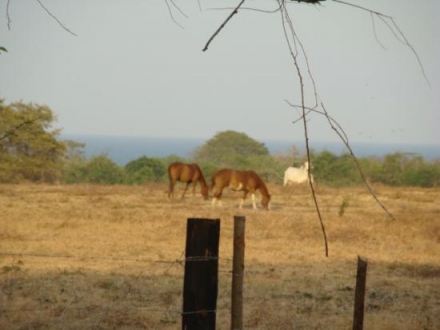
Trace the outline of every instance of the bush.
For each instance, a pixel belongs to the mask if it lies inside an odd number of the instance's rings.
[[[128,184],[141,184],[152,181],[157,182],[161,181],[164,176],[166,172],[166,167],[163,161],[153,158],[149,158],[144,156],[137,159],[126,164],[124,168],[126,176],[125,182]]]
[[[102,155],[98,156],[92,157],[84,167],[83,169],[85,182],[89,183],[108,184],[119,184],[124,182],[124,173],[123,169],[110,159],[106,156]]]

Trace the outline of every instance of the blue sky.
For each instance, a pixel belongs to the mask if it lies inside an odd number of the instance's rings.
[[[197,1],[175,1],[187,17],[174,10],[173,15],[182,28],[171,19],[165,0],[148,1],[94,0],[40,0],[75,36],[69,34],[35,1],[9,1],[10,26],[8,30],[5,0],[0,0],[0,44],[9,50],[0,55],[0,97],[8,102],[23,101],[48,105],[58,117],[57,125],[67,134],[94,134],[188,138],[210,138],[218,132],[228,130],[243,132],[258,140],[304,140],[302,123],[292,124],[298,117],[298,111],[285,102],[300,103],[299,81],[284,38],[281,16],[244,9],[236,15],[216,38],[205,53],[201,49],[238,1],[200,1],[201,11]],[[305,48],[319,96],[329,113],[343,128],[352,142],[427,144],[440,144],[440,40],[437,35],[440,30],[440,2],[436,0],[415,1],[409,0],[390,1],[372,0],[367,2],[369,8],[392,17],[418,54],[428,78],[428,84],[412,51],[397,40],[384,23],[367,12],[327,0],[322,6],[293,3],[288,5],[295,30]],[[322,116],[315,114],[308,117],[309,137],[312,141],[338,141],[337,136]],[[244,3],[249,9],[276,9],[276,1],[250,0]],[[305,84],[306,95],[311,106],[311,84]],[[350,0],[354,4],[366,4],[361,1]]]

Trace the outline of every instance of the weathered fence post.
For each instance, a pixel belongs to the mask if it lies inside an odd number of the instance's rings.
[[[185,267],[183,297],[182,330],[214,330],[216,319],[216,307],[218,287],[218,260],[220,225],[220,219],[198,219],[190,218],[187,222],[186,251],[185,256]]]
[[[358,256],[358,260],[356,282],[356,286],[354,307],[353,330],[363,330],[364,308],[365,296],[366,284],[367,266],[368,262],[365,258],[365,260]]]
[[[245,216],[234,216],[234,230],[233,253],[232,287],[231,308],[231,330],[243,330],[243,290],[244,268],[245,237]]]

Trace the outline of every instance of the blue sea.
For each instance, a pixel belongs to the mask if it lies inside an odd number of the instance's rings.
[[[72,140],[86,144],[84,149],[86,157],[98,155],[106,155],[111,159],[120,165],[124,165],[129,162],[143,156],[160,158],[175,155],[189,159],[196,149],[205,143],[210,139],[184,138],[146,137],[131,137],[115,136],[93,135],[74,135],[62,134],[61,139],[68,140]],[[378,157],[397,152],[419,155],[428,160],[433,160],[440,159],[440,145],[418,145],[396,144],[382,144],[352,143],[351,147],[357,157],[369,157],[373,156]],[[281,153],[289,155],[289,151],[294,145],[301,154],[305,152],[304,141],[281,141],[267,140],[269,141],[258,141],[264,143],[272,155],[282,154]],[[336,155],[340,155],[348,152],[343,143],[329,142],[317,142],[311,141],[310,146],[314,151],[319,152],[326,150]]]

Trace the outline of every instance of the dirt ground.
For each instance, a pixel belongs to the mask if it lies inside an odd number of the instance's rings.
[[[336,189],[317,186],[317,197],[328,240],[329,256],[325,256],[323,233],[308,185],[285,187],[268,185],[272,198],[270,211],[252,210],[250,197],[243,210],[237,209],[240,193],[225,191],[222,208],[214,208],[198,194],[192,198],[190,191],[184,199],[168,200],[166,184],[150,184],[145,186],[51,185],[0,185],[0,329],[179,329],[181,322],[186,226],[188,218],[221,219],[219,275],[219,293],[217,303],[217,329],[230,329],[230,319],[233,219],[238,214],[246,216],[246,238],[244,290],[244,329],[351,329],[352,322],[357,256],[368,259],[364,330],[431,330],[440,328],[440,189],[394,188],[375,185],[374,190],[381,202],[394,215],[395,221],[382,209],[364,187]],[[184,189],[177,185],[176,196]]]

